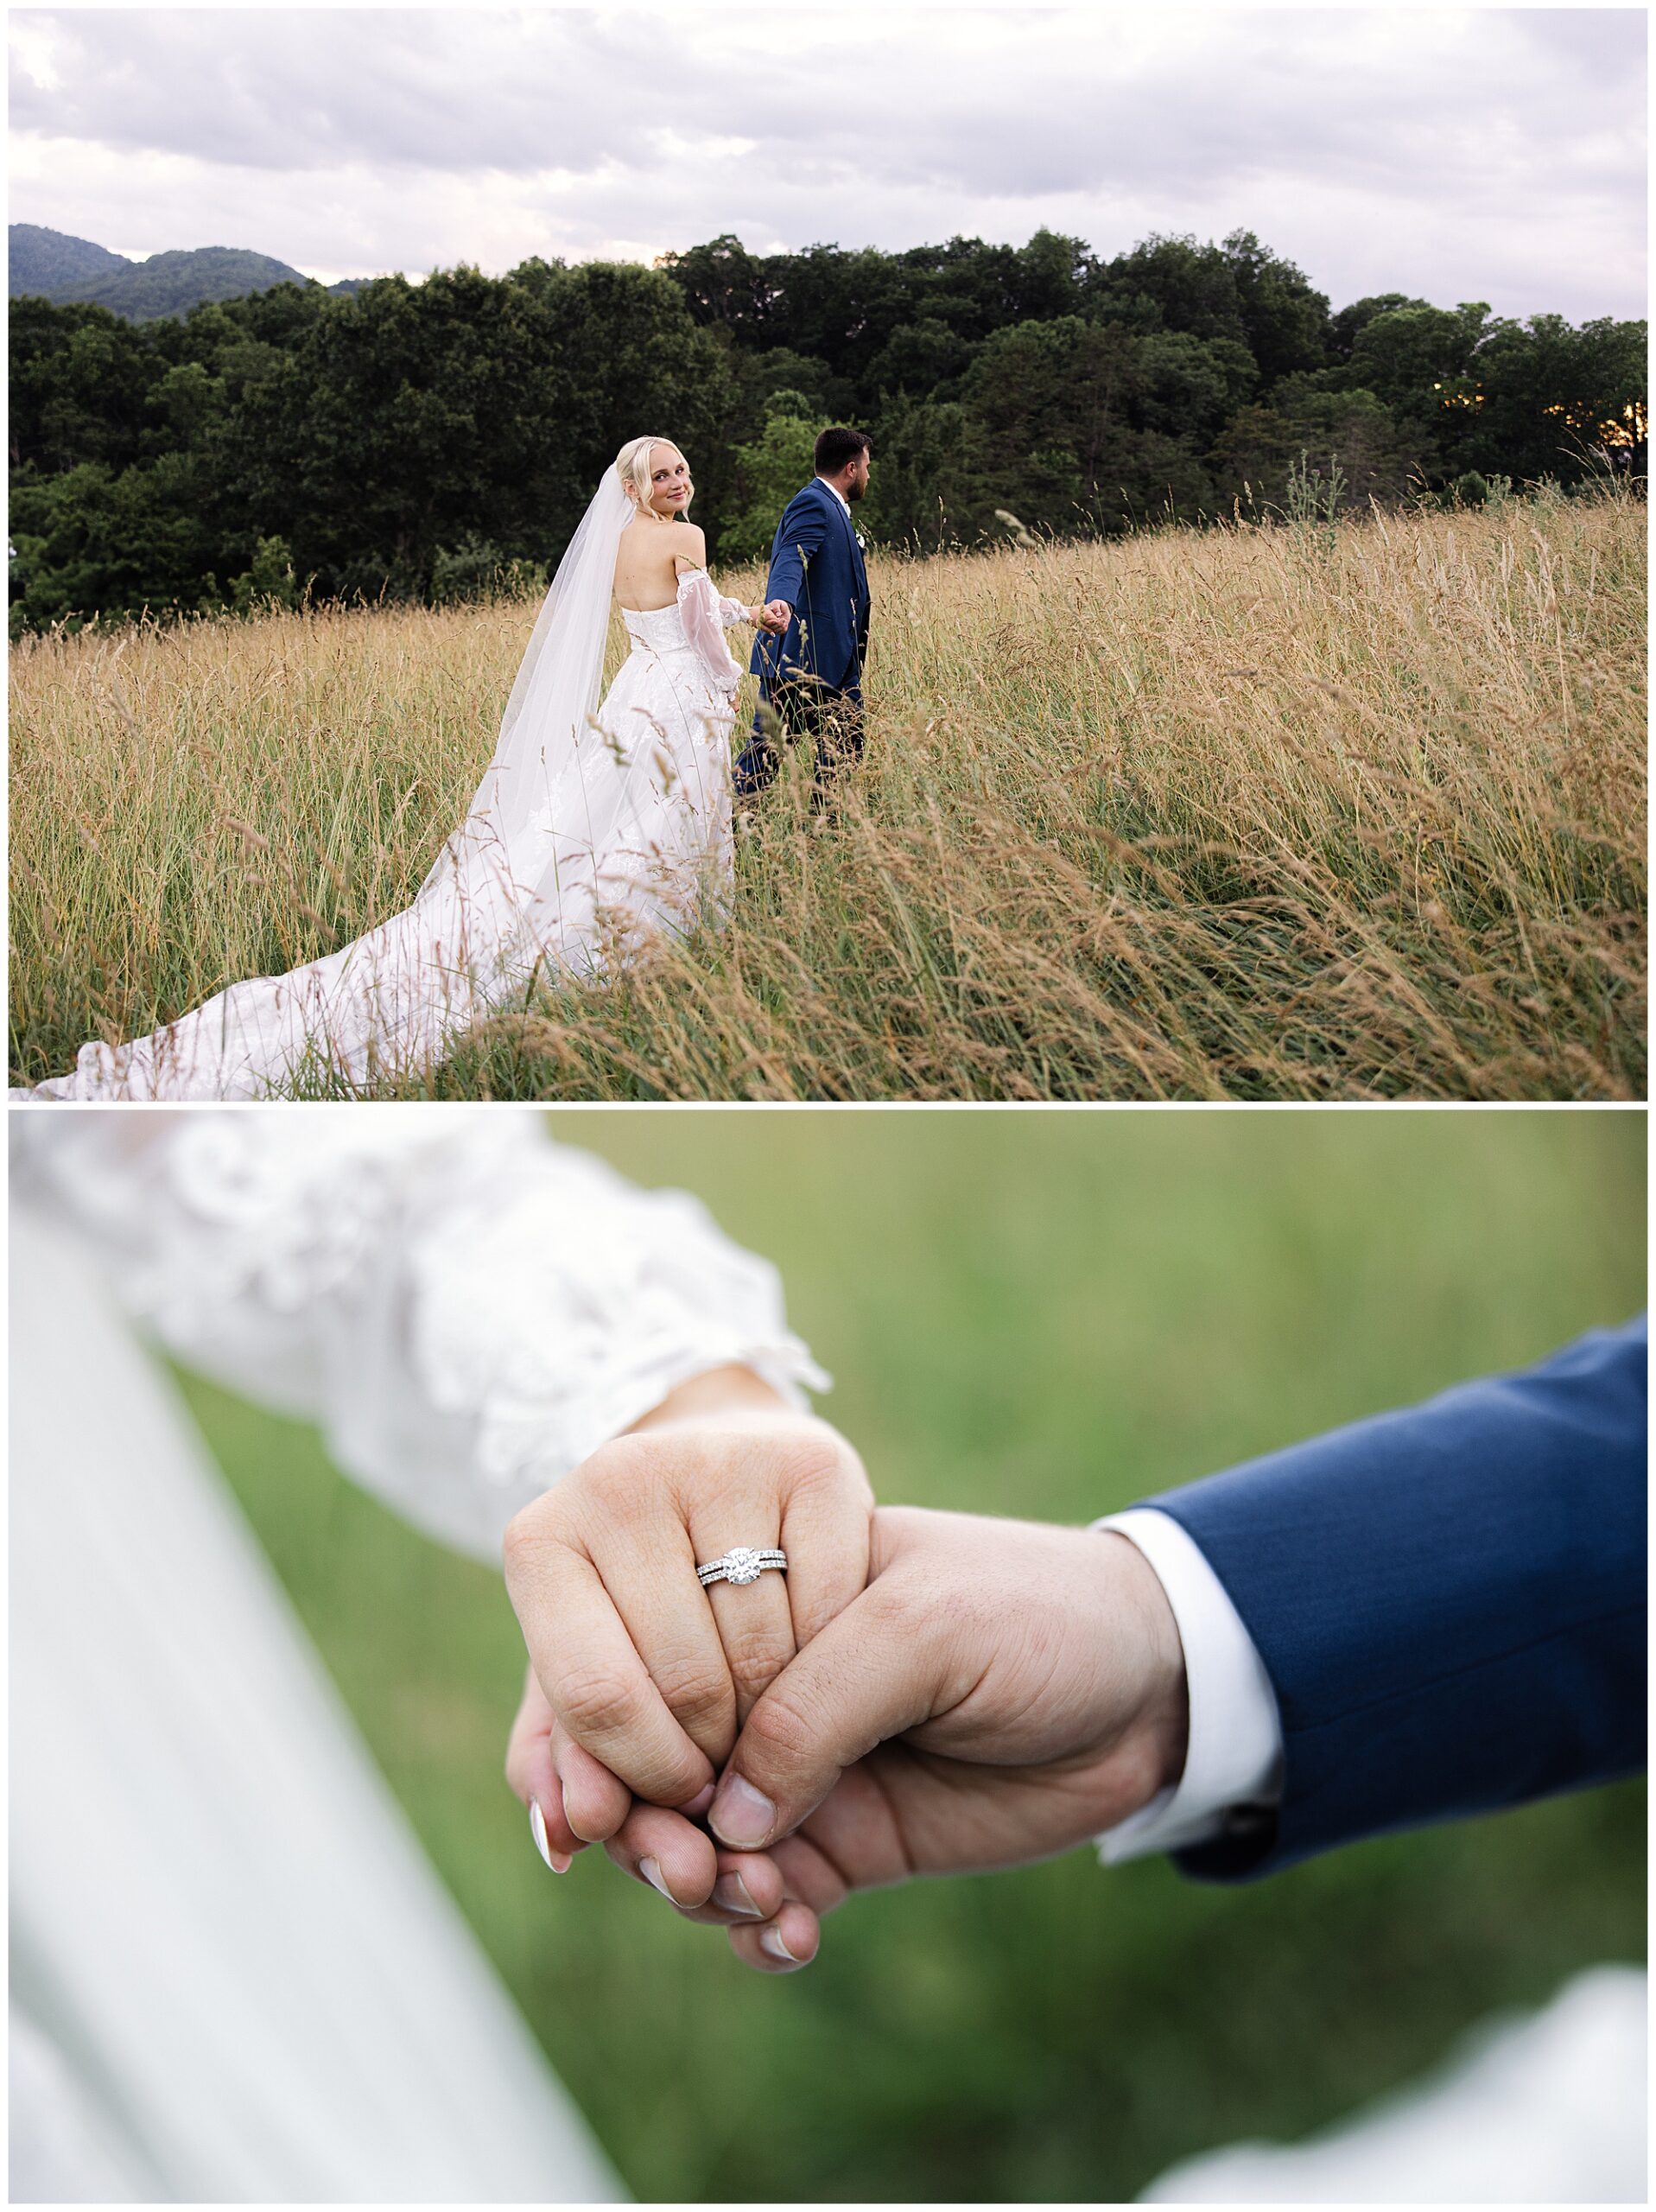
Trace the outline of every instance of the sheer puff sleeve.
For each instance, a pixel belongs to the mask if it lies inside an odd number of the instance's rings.
[[[728,1363],[747,1364],[795,1405],[828,1382],[787,1325],[776,1269],[726,1239],[692,1197],[638,1189],[593,1156],[550,1141],[537,1116],[496,1109],[411,1104],[135,1115],[128,1110],[12,1119],[14,1195],[78,1231],[102,1262],[120,1302],[175,1358],[262,1404],[319,1423],[339,1466],[430,1535],[492,1561],[512,1514],[693,1376]]]
[[[678,603],[685,633],[714,682],[733,696],[739,684],[741,671],[724,643],[723,630],[750,620],[750,611],[740,603],[718,594],[706,570],[694,570],[681,577],[678,588]]]

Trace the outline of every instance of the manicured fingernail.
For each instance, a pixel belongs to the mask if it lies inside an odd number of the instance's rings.
[[[639,1870],[645,1878],[656,1890],[670,1901],[675,1902],[666,1885],[657,1861],[652,1857],[644,1857],[639,1860]]]
[[[788,1948],[778,1927],[773,1924],[761,1930],[758,1937],[759,1948],[773,1959],[788,1963],[797,1963],[801,1962]]]
[[[776,1820],[776,1810],[771,1802],[739,1777],[727,1775],[720,1784],[709,1818],[710,1824],[724,1842],[737,1847],[753,1847],[765,1841]]]
[[[572,1863],[570,1855],[553,1851],[549,1843],[542,1811],[537,1801],[531,1800],[530,1809],[530,1822],[532,1836],[539,1853],[550,1870],[556,1873],[567,1872]]]
[[[730,1874],[720,1878],[714,1886],[711,1902],[722,1910],[746,1916],[763,1917],[739,1875]]]

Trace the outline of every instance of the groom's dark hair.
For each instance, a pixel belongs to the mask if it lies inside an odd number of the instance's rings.
[[[872,440],[866,434],[845,427],[830,427],[822,430],[816,438],[814,451],[814,465],[818,475],[831,477],[838,474],[860,453],[872,451]]]

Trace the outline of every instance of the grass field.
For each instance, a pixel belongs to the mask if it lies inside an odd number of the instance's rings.
[[[742,839],[733,919],[607,988],[562,993],[497,1020],[421,1088],[435,1095],[568,1100],[948,1098],[1630,1098],[1645,1087],[1645,507],[1627,497],[1526,499],[1472,512],[1152,534],[1120,543],[875,563],[869,755],[831,819],[811,817],[796,772]],[[324,611],[34,641],[14,665],[11,931],[13,1079],[61,1072],[86,1038],[141,1035],[239,976],[278,972],[346,942],[407,903],[476,785],[533,615],[523,601],[460,608]]]
[[[1160,1861],[1103,1872],[1085,1851],[1030,1871],[858,1898],[827,1923],[822,1957],[798,1977],[764,1981],[594,1856],[559,1882],[543,1871],[499,1772],[522,1650],[498,1580],[414,1535],[329,1471],[311,1433],[192,1382],[203,1427],[426,1845],[632,2190],[651,2198],[1106,2200],[1131,2196],[1174,2158],[1237,2137],[1294,2138],[1425,2069],[1491,2008],[1540,2002],[1578,1966],[1645,1953],[1645,1793],[1630,1784],[1474,1823],[1373,1842],[1236,1891],[1186,1885]],[[1586,1326],[1623,1319],[1643,1297],[1644,1125],[1640,1113],[947,1115],[630,1113],[555,1112],[552,1128],[647,1183],[693,1187],[733,1233],[782,1265],[794,1322],[838,1380],[828,1409],[862,1449],[882,1498],[1076,1520],[1483,1370],[1528,1361]]]

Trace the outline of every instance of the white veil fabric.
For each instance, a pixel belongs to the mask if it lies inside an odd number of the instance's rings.
[[[626,2194],[429,1862],[166,1378],[117,1316],[102,1274],[67,1224],[25,1204],[13,1216],[11,1930],[11,2059],[10,2202],[590,2203]],[[65,1387],[80,1400],[77,1418],[62,1422]],[[546,1929],[549,1972],[559,1971],[555,1929]]]
[[[585,788],[587,771],[606,751],[591,725],[598,701],[619,543],[635,509],[616,473],[606,472],[564,553],[540,610],[504,711],[496,749],[460,836],[497,840],[517,855],[520,871],[543,866],[543,857],[523,851],[524,831],[549,815],[562,817],[572,830],[591,824],[593,794]]]
[[[595,723],[619,537],[635,510],[614,468],[606,471],[560,563],[542,607],[503,717],[495,752],[462,826],[447,840],[411,906],[345,948],[279,977],[241,981],[155,1034],[117,1047],[98,1041],[82,1047],[73,1074],[45,1082],[27,1095],[41,1099],[257,1099],[282,1090],[354,1091],[434,1065],[479,1020],[524,995],[549,971],[582,980],[604,974],[627,933],[671,906],[655,896],[647,821],[662,792],[658,763],[620,744]]]

